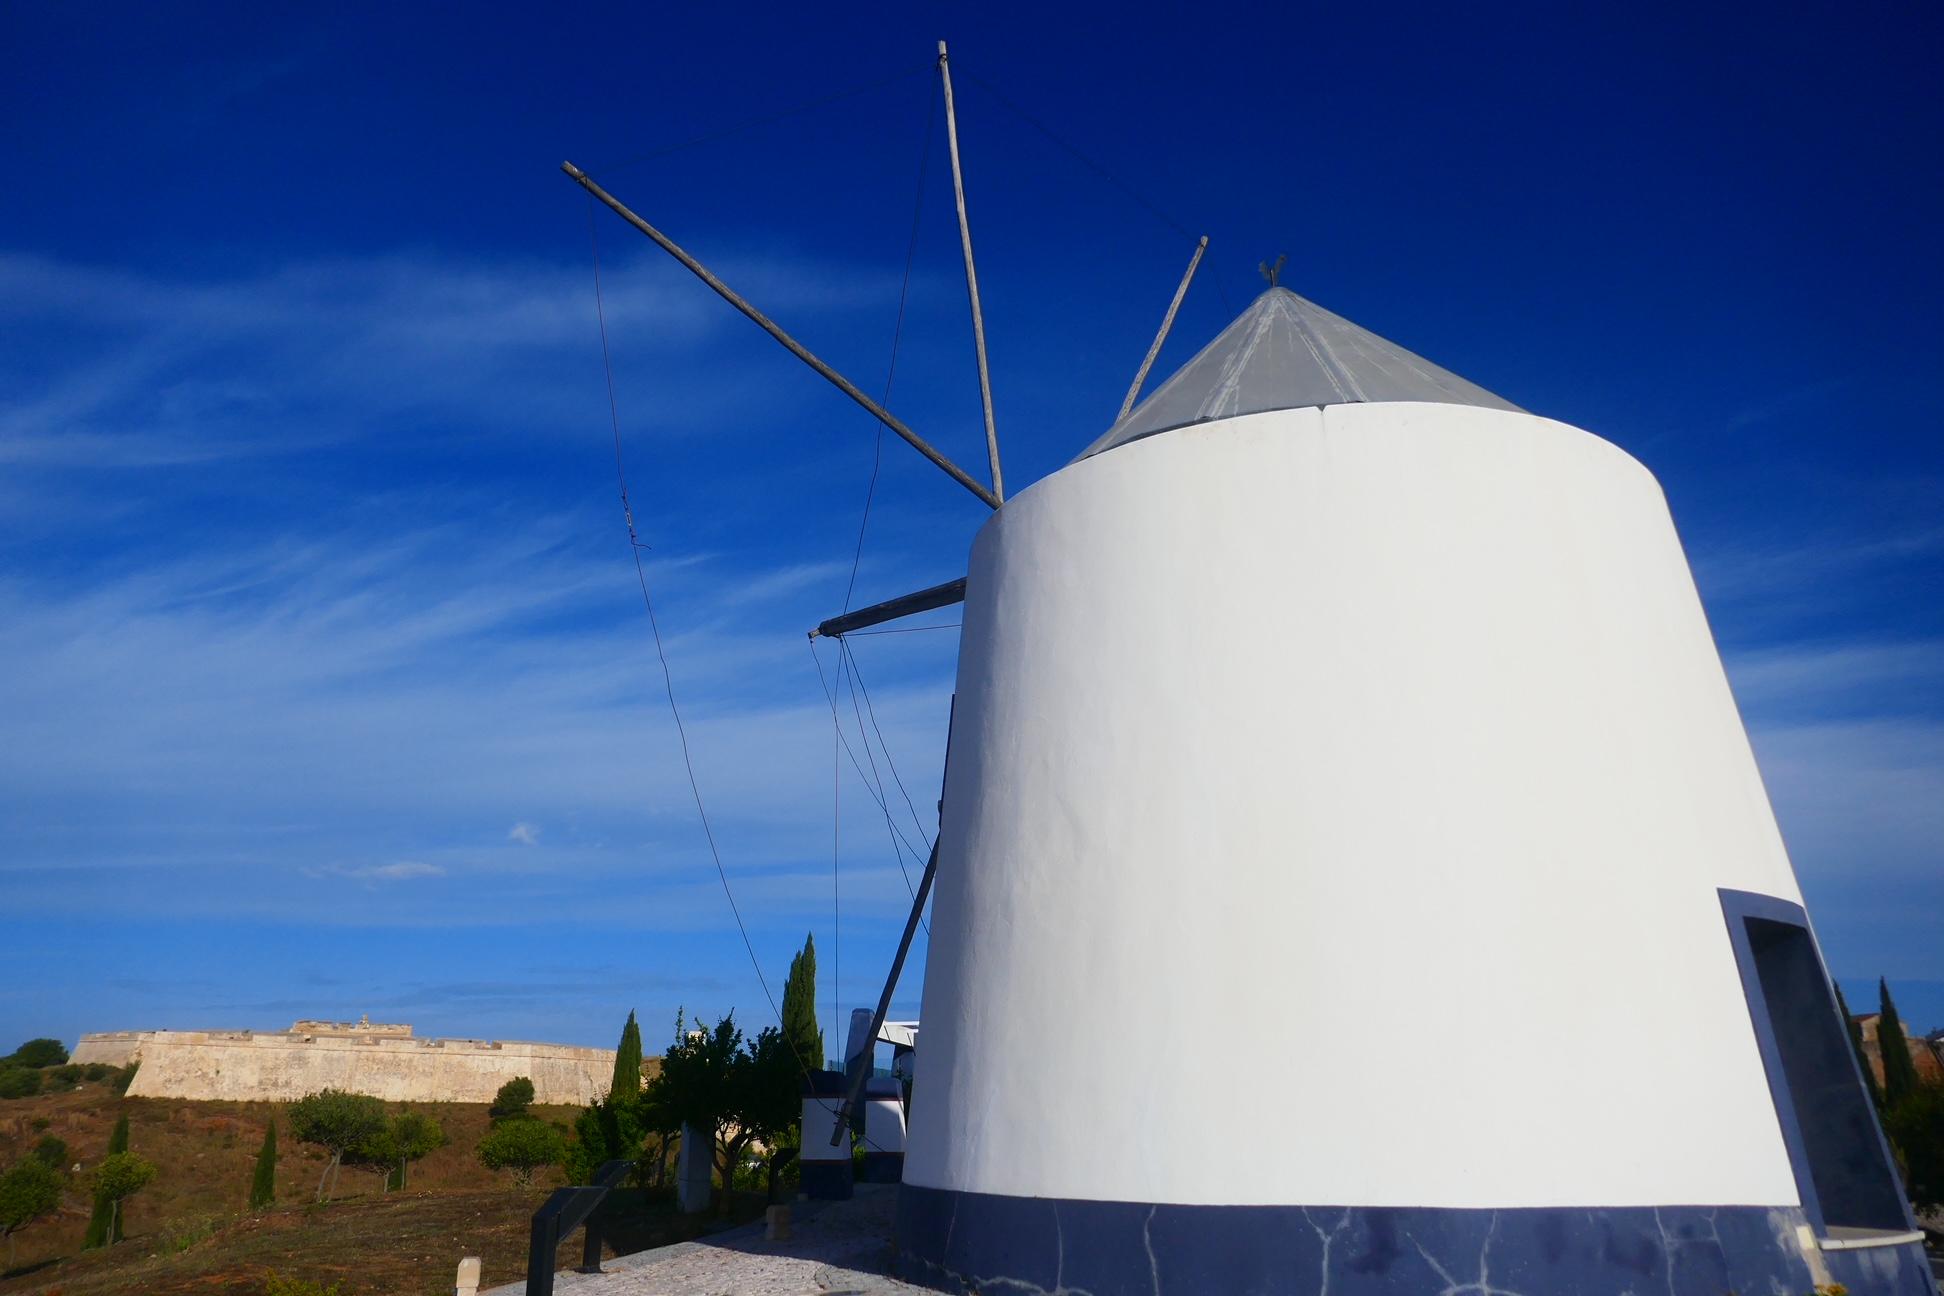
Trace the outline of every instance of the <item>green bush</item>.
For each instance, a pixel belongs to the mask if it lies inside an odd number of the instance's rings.
[[[166,1253],[177,1254],[184,1252],[215,1234],[220,1226],[221,1220],[218,1216],[208,1215],[170,1221],[159,1230],[159,1244]]]
[[[335,1186],[336,1170],[356,1151],[364,1151],[386,1134],[391,1124],[383,1102],[375,1097],[328,1088],[308,1095],[291,1104],[286,1112],[291,1133],[298,1141],[320,1147],[328,1157],[319,1182],[315,1200],[324,1201],[327,1185]],[[359,1156],[354,1164],[372,1163],[384,1158]]]
[[[34,1069],[67,1063],[69,1056],[64,1046],[56,1039],[40,1038],[25,1042],[3,1061],[19,1066]]]
[[[317,1281],[282,1275],[273,1271],[268,1275],[263,1290],[263,1296],[341,1296],[341,1284],[333,1283],[327,1286]]]
[[[13,1065],[0,1065],[0,1099],[16,1099],[34,1096],[41,1091],[42,1076],[40,1071]]]
[[[1944,1084],[1920,1082],[1910,1093],[1887,1110],[1884,1123],[1890,1140],[1899,1153],[1906,1172],[1910,1199],[1921,1210],[1944,1209]]]
[[[52,1169],[60,1170],[66,1165],[68,1158],[68,1146],[64,1140],[52,1135],[46,1135],[37,1141],[32,1150],[31,1155]]]
[[[530,1186],[534,1169],[562,1162],[566,1153],[565,1141],[557,1128],[537,1120],[509,1120],[496,1125],[480,1140],[476,1154],[485,1167],[493,1170],[510,1169],[520,1187]]]
[[[124,1233],[124,1201],[152,1181],[156,1173],[155,1165],[135,1153],[123,1151],[109,1154],[96,1168],[91,1178],[96,1203],[108,1203],[110,1213],[107,1243],[111,1245],[122,1240]]]
[[[40,1070],[42,1092],[53,1093],[70,1091],[78,1086],[82,1078],[82,1067],[70,1065],[59,1065],[44,1068]]]
[[[8,1269],[14,1266],[14,1235],[22,1228],[57,1208],[61,1194],[61,1180],[53,1170],[35,1158],[28,1157],[0,1176],[0,1232],[4,1232],[8,1245]]]
[[[115,1071],[110,1082],[113,1089],[119,1095],[125,1095],[133,1080],[139,1068],[139,1061],[134,1061]]]
[[[522,1076],[511,1079],[500,1087],[489,1110],[492,1121],[523,1118],[529,1115],[528,1109],[534,1100],[535,1088],[530,1078]]]

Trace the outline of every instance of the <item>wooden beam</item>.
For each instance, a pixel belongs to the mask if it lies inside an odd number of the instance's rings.
[[[976,480],[910,429],[907,425],[808,350],[655,227],[637,215],[571,162],[562,162],[562,170],[596,198],[662,248],[776,340],[993,509],[1000,507],[1001,497]]]
[[[993,493],[1003,502],[1004,492],[990,386],[986,341],[961,168],[953,93],[945,41],[938,42],[938,65],[941,73],[948,130],[948,142],[975,342],[975,349]]]
[[[810,632],[810,637],[840,637],[847,633],[884,622],[959,603],[965,599],[966,579],[959,579],[825,620]]]

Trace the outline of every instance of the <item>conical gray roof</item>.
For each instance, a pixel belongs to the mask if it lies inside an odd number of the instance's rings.
[[[1401,401],[1448,403],[1518,411],[1519,407],[1330,312],[1287,289],[1272,286],[1199,353],[1076,458],[1082,458],[1157,433],[1215,419],[1274,410],[1366,402]]]

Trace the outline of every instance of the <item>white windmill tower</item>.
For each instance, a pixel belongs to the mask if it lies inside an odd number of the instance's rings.
[[[1802,1292],[1835,1278],[1857,1293],[1929,1293],[1925,1261],[1861,1083],[1754,760],[1658,483],[1614,444],[1519,408],[1281,288],[1271,287],[1213,342],[1065,468],[1010,498],[972,546],[898,1244],[918,1274],[979,1289],[1115,1292]]]
[[[1788,860],[1659,485],[1634,458],[1587,432],[1532,414],[1273,284],[1231,326],[1064,469],[1005,500],[987,393],[991,487],[978,482],[570,163],[569,175],[996,511],[975,537],[966,579],[824,622],[829,635],[966,599],[941,832],[867,1040],[876,1038],[928,889],[937,881],[899,1224],[898,1251],[914,1277],[981,1290],[1179,1293],[1798,1294],[1837,1280],[1857,1296],[1934,1296],[1922,1250],[1850,1050]],[[979,304],[961,190],[959,215],[976,330]]]

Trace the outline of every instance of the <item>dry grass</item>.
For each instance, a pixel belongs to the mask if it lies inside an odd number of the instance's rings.
[[[254,1158],[275,1105],[118,1098],[104,1085],[87,1085],[69,1093],[0,1102],[0,1165],[12,1164],[46,1132],[67,1141],[70,1165],[98,1163],[118,1115],[130,1115],[130,1148],[158,1165],[156,1180],[127,1204],[127,1240],[112,1249],[80,1252],[90,1204],[78,1176],[60,1211],[17,1234],[18,1266],[0,1279],[0,1296],[106,1296],[259,1291],[271,1271],[342,1285],[344,1296],[449,1292],[458,1258],[479,1254],[488,1283],[514,1282],[524,1273],[529,1217],[560,1177],[520,1192],[479,1165],[473,1149],[490,1124],[483,1104],[410,1104],[441,1121],[448,1144],[414,1166],[408,1191],[381,1195],[376,1177],[345,1170],[331,1203],[312,1205],[323,1154],[293,1143],[281,1121],[276,1209],[252,1215],[245,1208]],[[630,1230],[647,1246],[693,1236],[700,1223],[662,1209],[648,1211]],[[568,1120],[573,1109],[534,1109],[542,1119]],[[578,1262],[578,1251],[562,1250],[563,1263]]]

